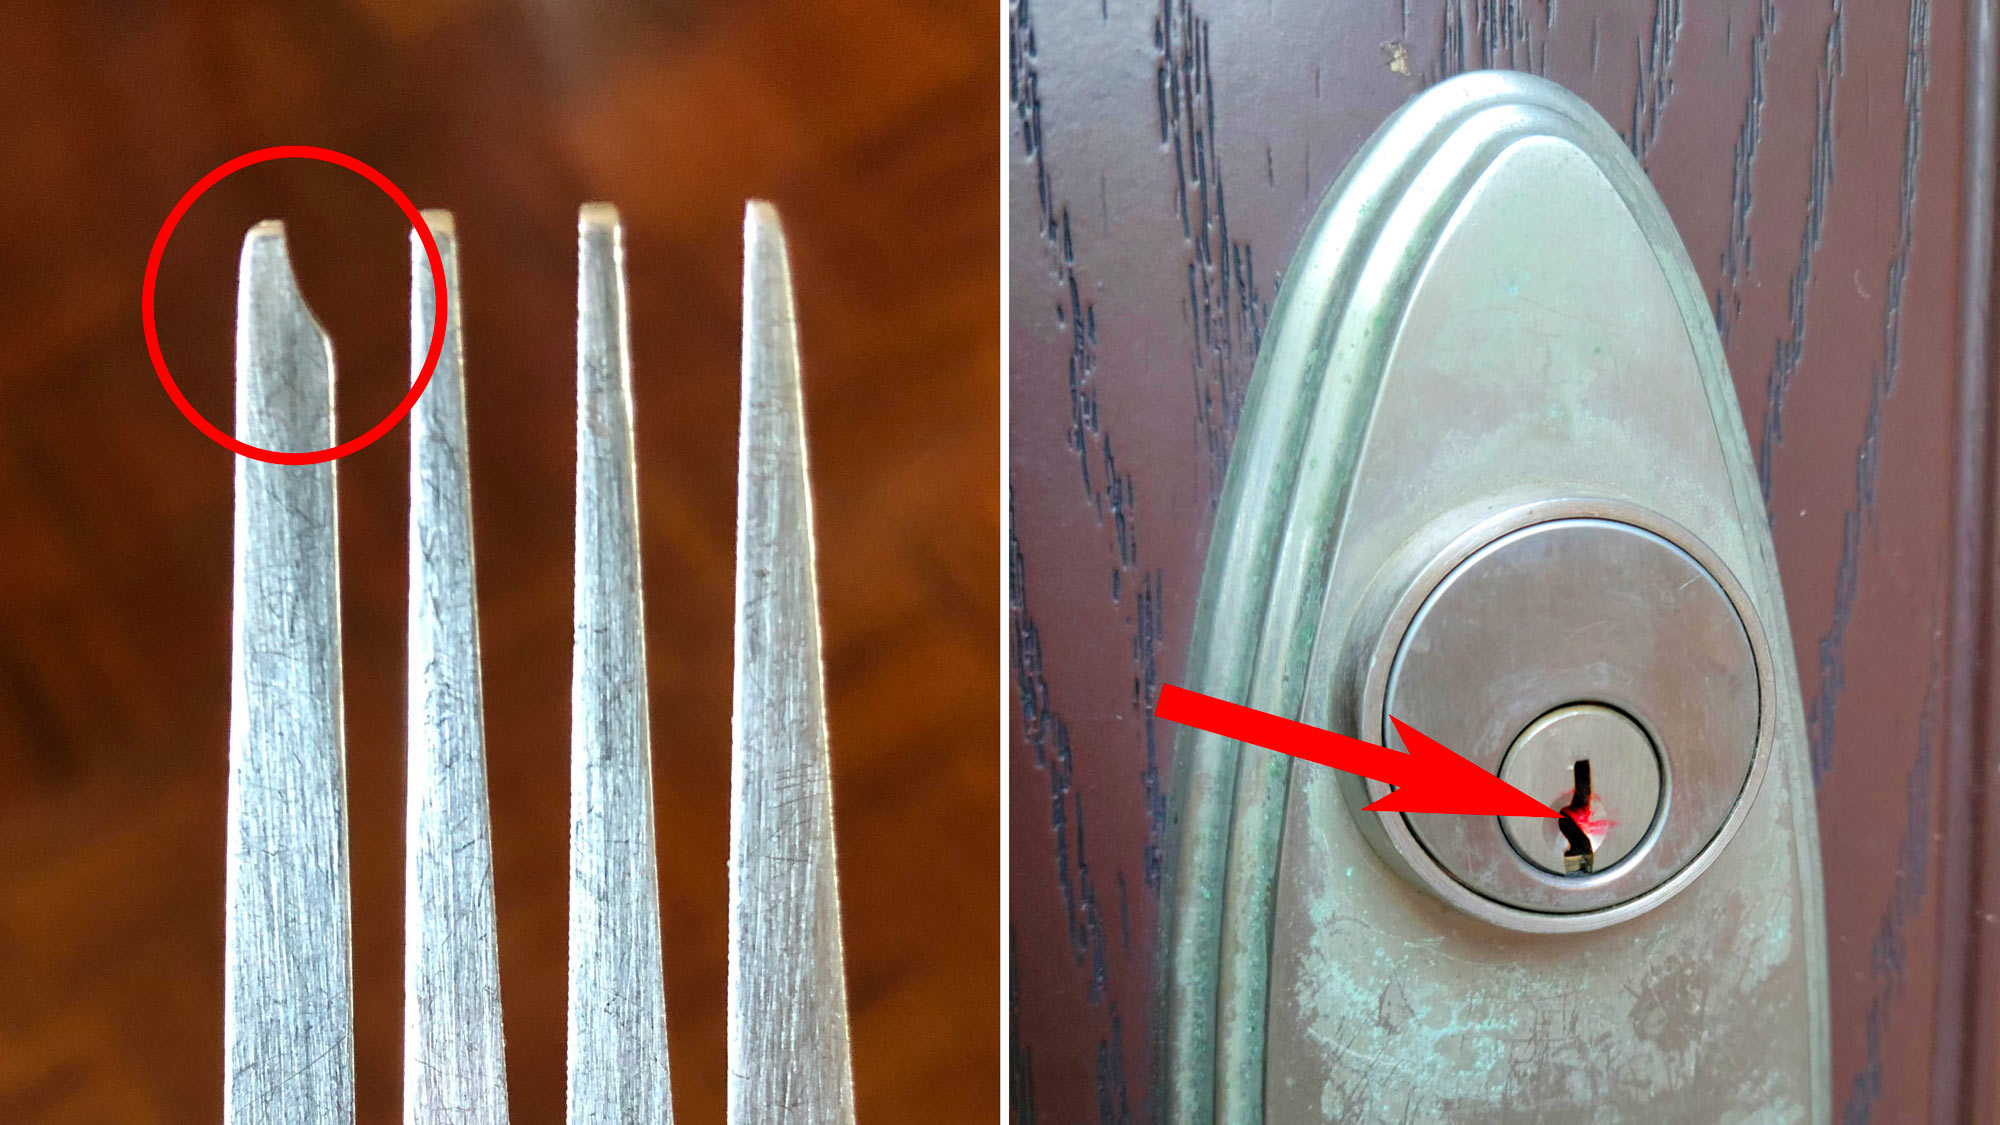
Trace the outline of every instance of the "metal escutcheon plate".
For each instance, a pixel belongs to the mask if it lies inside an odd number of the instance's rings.
[[[1533,76],[1483,72],[1439,84],[1396,112],[1356,157],[1305,230],[1259,352],[1214,529],[1187,676],[1189,688],[1379,741],[1386,709],[1493,768],[1526,727],[1555,707],[1590,702],[1634,717],[1665,759],[1663,811],[1626,860],[1575,881],[1525,862],[1492,818],[1449,825],[1357,811],[1366,787],[1330,770],[1188,730],[1177,741],[1164,941],[1166,1114],[1173,1122],[1515,1120],[1525,1105],[1541,1120],[1827,1121],[1829,1115],[1824,916],[1817,838],[1791,639],[1748,444],[1707,301],[1663,206],[1619,137],[1578,98]],[[1452,600],[1469,559],[1543,525],[1582,533],[1555,588],[1530,565],[1489,571],[1485,597]],[[1623,649],[1578,636],[1591,628],[1624,630]]]

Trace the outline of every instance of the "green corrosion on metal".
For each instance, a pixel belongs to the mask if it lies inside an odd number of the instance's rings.
[[[1291,1121],[1659,1120],[1824,1121],[1828,1116],[1823,899],[1792,649],[1741,420],[1702,295],[1666,216],[1617,137],[1578,100],[1537,78],[1482,73],[1439,85],[1393,115],[1330,191],[1287,270],[1246,400],[1212,538],[1185,683],[1194,689],[1338,730],[1361,733],[1350,635],[1382,571],[1421,519],[1547,492],[1561,467],[1512,472],[1522,489],[1498,488],[1525,448],[1571,450],[1578,464],[1619,459],[1641,500],[1697,529],[1745,582],[1767,631],[1778,695],[1769,779],[1713,868],[1638,921],[1582,933],[1514,933],[1465,914],[1403,877],[1368,838],[1335,774],[1189,729],[1178,733],[1162,941],[1164,1118],[1175,1123]],[[1698,374],[1681,403],[1712,422],[1726,485],[1703,485],[1654,448],[1644,423],[1601,408],[1602,388],[1651,358],[1632,354],[1633,314],[1614,306],[1565,324],[1538,377],[1542,404],[1520,420],[1449,432],[1448,461],[1407,472],[1401,507],[1361,487],[1384,419],[1383,378],[1410,317],[1409,295],[1458,213],[1458,202],[1500,149],[1547,127],[1591,153],[1654,251]],[[1429,171],[1455,130],[1498,109],[1515,115],[1449,176]],[[1469,394],[1506,402],[1522,371],[1468,362],[1459,373]],[[1527,302],[1556,282],[1539,266],[1495,274],[1492,301]],[[1475,504],[1451,492],[1452,480],[1485,476],[1489,492]]]

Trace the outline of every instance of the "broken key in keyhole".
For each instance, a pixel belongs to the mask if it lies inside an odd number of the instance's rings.
[[[1589,833],[1579,821],[1589,822],[1592,797],[1589,759],[1582,759],[1574,763],[1575,786],[1570,802],[1559,810],[1558,828],[1566,842],[1563,858],[1565,874],[1587,874],[1593,870],[1595,845]]]

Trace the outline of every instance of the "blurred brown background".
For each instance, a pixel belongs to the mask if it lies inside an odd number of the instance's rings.
[[[671,1043],[677,1110],[690,1123],[722,1119],[728,740],[741,205],[752,194],[780,205],[794,253],[814,469],[856,1081],[863,1120],[993,1120],[997,1113],[997,61],[992,13],[985,6],[907,1],[568,4],[381,0],[288,6],[205,0],[162,5],[15,0],[0,15],[0,781],[0,1122],[186,1122],[218,1119],[231,460],[174,412],[147,365],[138,320],[140,277],[152,235],[180,193],[222,160],[271,143],[325,144],[368,160],[422,205],[453,208],[460,232],[504,991],[514,1120],[559,1121],[562,1101],[575,206],[593,198],[619,203],[628,226]],[[196,203],[165,255],[158,306],[164,350],[196,407],[228,425],[235,254],[248,224],[285,219],[305,292],[335,341],[342,437],[356,435],[390,409],[408,379],[406,228],[388,200],[346,171],[290,160],[239,173]],[[408,448],[403,428],[341,464],[360,1118],[390,1121],[399,1111],[404,561]]]

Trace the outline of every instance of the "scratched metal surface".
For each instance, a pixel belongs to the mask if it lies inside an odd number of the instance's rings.
[[[567,1121],[574,1125],[672,1121],[666,1024],[652,770],[623,231],[615,208],[602,203],[582,207],[578,222],[575,586],[571,719],[571,792]]]
[[[729,1121],[781,1125],[851,1125],[855,1118],[828,738],[825,710],[815,543],[797,326],[786,246],[777,211],[767,203],[752,202],[744,220],[743,353],[738,516],[732,752],[729,960]]]
[[[446,277],[445,340],[430,384],[410,416],[411,463],[407,821],[406,825],[403,1114],[406,1125],[503,1125],[508,1120],[485,727],[475,580],[463,358],[457,234],[450,212],[425,211]],[[423,361],[437,321],[436,288],[424,247],[411,233],[411,344],[413,369]]]
[[[999,989],[998,555],[999,31],[993,7],[922,0],[616,0],[577,6],[494,0],[344,0],[280,5],[212,0],[139,8],[49,0],[0,2],[0,146],[10,171],[0,188],[0,724],[0,1121],[212,1122],[219,1119],[232,461],[176,413],[151,374],[134,318],[148,245],[178,195],[222,159],[266,144],[306,140],[368,159],[424,206],[454,210],[463,273],[467,394],[499,943],[513,1120],[560,1121],[564,1094],[577,204],[615,200],[626,218],[662,913],[676,1115],[700,1123],[724,1119],[730,707],[743,201],[772,198],[784,215],[804,344],[851,1029],[860,1118],[990,1120],[998,1113]],[[397,403],[409,379],[409,223],[370,183],[337,167],[284,160],[231,176],[188,211],[164,257],[158,298],[161,344],[191,402],[228,429],[235,256],[251,223],[284,218],[302,290],[339,356],[340,436],[355,437]],[[395,1121],[402,1092],[409,428],[402,425],[339,466],[354,927],[356,1115]]]
[[[346,778],[334,465],[293,466],[237,457],[224,958],[224,1122],[346,1125],[355,1118]],[[330,345],[296,287],[281,223],[254,226],[244,240],[239,271],[236,432],[249,444],[280,451],[309,451],[332,445],[334,364]]]
[[[1013,629],[1011,1079],[1017,1120],[1142,1120],[1151,1109],[1156,930],[1169,736],[1147,717],[1159,683],[1182,672],[1209,522],[1265,316],[1307,216],[1350,154],[1392,108],[1437,78],[1490,65],[1530,69],[1569,85],[1617,127],[1661,191],[1717,313],[1775,538],[1805,699],[1827,878],[1835,1118],[1848,1122],[1949,1115],[1957,1062],[1937,1049],[1936,997],[1963,975],[1938,957],[1942,726],[1962,132],[1963,10],[1953,5],[1753,2],[1651,5],[1206,3],[1172,0],[1152,5],[1010,5],[1012,393],[1010,596]]]

